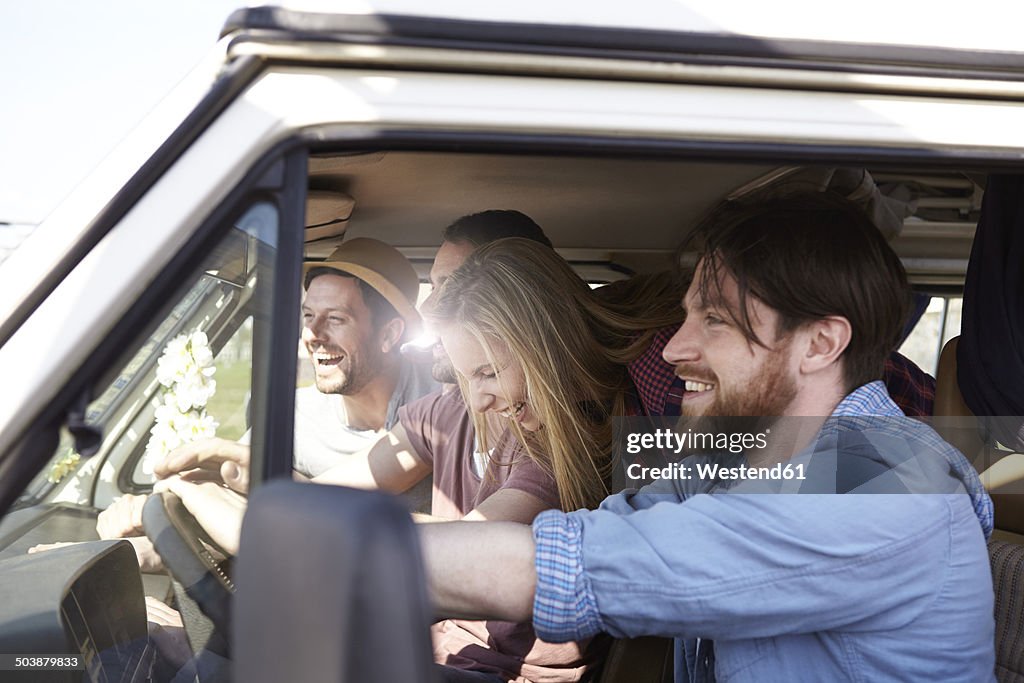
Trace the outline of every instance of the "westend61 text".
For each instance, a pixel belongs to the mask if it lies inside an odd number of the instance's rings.
[[[636,463],[628,466],[626,472],[628,477],[633,480],[665,479],[686,480],[694,479],[707,480],[806,480],[804,464],[784,464],[780,463],[767,467],[753,467],[746,465],[727,467],[714,463],[695,463],[691,465],[680,463],[674,463],[661,467],[646,467]]]

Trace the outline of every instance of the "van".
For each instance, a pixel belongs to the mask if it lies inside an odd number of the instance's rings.
[[[874,194],[890,209],[890,237],[921,300],[933,306],[908,343],[920,365],[939,377],[940,402],[964,413],[953,370],[941,368],[940,347],[959,333],[957,314],[988,173],[1015,173],[1024,161],[1024,58],[1010,10],[993,2],[941,23],[887,5],[885,16],[835,19],[787,2],[741,11],[722,3],[510,4],[376,0],[327,10],[262,7],[237,10],[227,21],[215,52],[0,267],[0,512],[0,653],[79,656],[77,668],[42,665],[31,674],[57,680],[155,679],[142,595],[174,599],[169,576],[141,575],[124,542],[98,542],[27,556],[36,543],[96,540],[95,516],[120,495],[151,491],[153,461],[166,449],[153,432],[167,392],[159,380],[160,357],[183,338],[208,349],[217,386],[194,430],[234,439],[251,429],[253,486],[291,474],[301,263],[327,257],[345,238],[373,237],[394,245],[412,260],[424,282],[443,227],[459,216],[491,208],[517,208],[535,219],[581,276],[595,285],[669,267],[681,236],[717,203],[792,177]],[[270,593],[245,596],[247,616],[277,611],[274,625],[250,618],[233,634],[236,680],[272,680],[273,660],[290,671],[290,680],[392,680],[383,667],[344,677],[327,646],[310,655],[309,630],[288,597],[333,568],[286,557],[294,571],[267,578]],[[406,614],[394,628],[426,618],[422,586],[371,597],[383,614]],[[997,498],[1000,552],[1019,553],[1024,517],[1012,493]],[[202,560],[201,530],[167,512]],[[1009,638],[997,649],[1001,667],[1019,666],[1019,645]],[[1020,619],[1008,602],[997,601],[998,635]],[[345,643],[334,624],[311,641]],[[601,680],[642,680],[636,671],[614,674],[611,664]],[[980,470],[1006,454],[987,444]],[[409,635],[412,661],[422,665],[423,643]],[[269,525],[257,545],[284,544]],[[211,629],[193,626],[193,645],[204,643]],[[389,653],[392,642],[363,644],[373,653]],[[1021,575],[1018,554],[1007,570],[1006,581]],[[409,538],[398,524],[393,551]],[[407,581],[418,581],[413,558]],[[1012,487],[1013,473],[995,482]],[[246,571],[244,551],[234,570]]]

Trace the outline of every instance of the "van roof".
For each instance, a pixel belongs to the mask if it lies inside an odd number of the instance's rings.
[[[626,3],[591,3],[524,0],[517,2],[469,2],[462,0],[343,0],[339,2],[307,0],[286,6],[264,6],[237,10],[227,21],[222,34],[281,32],[293,40],[394,43],[538,51],[593,55],[595,51],[620,57],[630,53],[647,59],[670,58],[672,54],[702,55],[705,60],[751,59],[845,64],[853,70],[867,64],[889,67],[935,67],[984,70],[987,77],[1019,78],[1024,71],[1024,53],[1017,29],[1024,19],[1024,4],[985,0],[972,3],[969,9],[943,2],[930,3],[866,0],[845,6],[802,0],[779,0],[768,4],[720,0],[636,0]]]

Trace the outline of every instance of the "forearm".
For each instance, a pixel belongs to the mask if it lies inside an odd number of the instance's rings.
[[[413,521],[419,524],[445,523],[455,521],[468,521],[464,518],[461,520],[454,520],[425,513],[413,512],[412,517]],[[475,520],[478,521],[484,521],[482,520]],[[475,521],[473,520],[467,520],[470,521]]]
[[[313,483],[337,485],[370,490],[376,490],[378,486],[365,458],[352,458],[337,465],[310,479]]]
[[[475,508],[464,515],[459,521],[501,521],[528,524],[542,511],[547,508],[547,504],[531,494],[515,489],[502,489],[490,496]],[[413,520],[418,523],[430,523],[456,521],[451,519],[420,513],[413,513]]]
[[[928,569],[942,564],[945,502],[937,496],[777,495],[722,494],[696,497],[689,502],[655,506],[626,515],[600,510],[561,516],[544,513],[534,525],[539,571],[534,625],[540,638],[551,643],[578,639],[602,630],[618,638],[655,635],[733,640],[760,636],[769,622],[780,632],[800,633],[845,628],[886,607],[912,616],[926,608],[930,598]],[[915,562],[905,561],[912,552]]]
[[[496,619],[515,622],[525,622],[531,619],[536,579],[534,565],[534,546],[530,527],[508,522],[465,524],[455,523],[427,524],[419,528],[430,594],[438,616],[448,618]]]
[[[390,493],[403,493],[432,472],[432,466],[419,457],[411,445],[403,427],[399,424],[367,449],[347,457],[336,466],[313,478],[314,483],[332,484],[372,490],[378,489]]]

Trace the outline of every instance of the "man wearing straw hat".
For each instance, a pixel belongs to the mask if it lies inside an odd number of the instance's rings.
[[[357,238],[346,241],[324,261],[308,262],[303,267],[302,342],[309,356],[316,385],[296,390],[294,467],[296,474],[309,479],[342,462],[345,458],[374,444],[385,430],[397,424],[399,408],[435,390],[440,385],[432,379],[430,363],[415,364],[400,353],[401,344],[417,334],[421,321],[415,305],[420,284],[411,263],[393,247],[372,238]],[[160,564],[142,532],[141,511],[147,496],[124,495],[98,517],[97,530],[101,538],[139,537],[135,547],[144,568],[157,568]],[[193,442],[176,450],[168,459],[193,459],[221,463],[247,479],[247,468],[237,466],[249,460],[248,433],[238,442],[217,438]],[[429,480],[405,494],[412,509],[428,509],[431,492]]]
[[[302,341],[312,362],[315,385],[296,392],[295,470],[310,478],[337,464],[345,455],[357,452],[375,442],[381,429],[389,429],[398,421],[398,408],[438,387],[431,378],[429,365],[416,365],[400,354],[399,347],[417,333],[421,322],[415,307],[420,282],[410,262],[395,249],[375,239],[359,238],[346,241],[323,262],[308,262],[304,267],[304,284]]]

